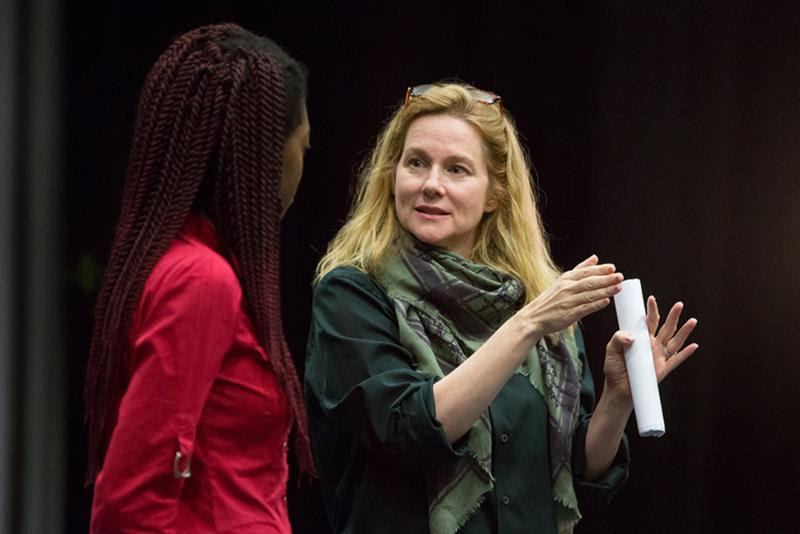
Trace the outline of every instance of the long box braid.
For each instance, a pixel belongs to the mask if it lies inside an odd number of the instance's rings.
[[[286,99],[282,69],[274,54],[286,56],[274,43],[253,35],[232,23],[202,27],[179,36],[161,56],[148,75],[140,97],[123,194],[121,213],[95,311],[95,321],[87,370],[85,408],[89,437],[87,483],[91,483],[100,471],[130,371],[123,366],[130,348],[129,328],[146,280],[193,208],[201,205],[217,230],[224,250],[239,276],[250,319],[289,401],[295,429],[295,452],[301,473],[313,475],[314,471],[301,386],[283,334],[280,301],[280,228],[281,202],[279,193],[283,146],[287,132]]]

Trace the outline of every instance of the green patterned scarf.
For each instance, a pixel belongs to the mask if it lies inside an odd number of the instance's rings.
[[[414,355],[416,370],[427,377],[443,377],[465,360],[487,340],[489,336],[524,304],[524,288],[518,279],[452,253],[416,242],[407,253],[389,258],[376,277],[394,303],[399,325],[400,343]],[[580,518],[572,481],[571,462],[572,436],[578,421],[581,364],[573,335],[564,335],[555,347],[543,339],[535,347],[517,371],[528,377],[532,385],[545,400],[549,415],[548,437],[553,498],[560,532],[570,531]],[[481,504],[495,484],[491,471],[492,443],[491,421],[487,410],[473,425],[469,434],[468,453],[459,460],[440,468],[428,479],[429,525],[431,534],[454,534]]]

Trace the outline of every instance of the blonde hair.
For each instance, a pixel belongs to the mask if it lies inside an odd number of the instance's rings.
[[[511,117],[498,104],[488,104],[475,100],[471,94],[472,87],[457,83],[441,83],[433,86],[421,96],[414,97],[397,109],[379,135],[375,147],[365,161],[359,173],[357,191],[347,220],[329,245],[326,253],[317,266],[315,283],[337,266],[351,266],[373,275],[386,255],[402,248],[407,241],[408,235],[396,218],[393,194],[395,172],[403,150],[407,131],[414,120],[425,115],[444,114],[462,119],[475,127],[482,138],[490,180],[490,192],[498,207],[485,215],[478,228],[470,260],[513,274],[519,278],[525,288],[527,302],[536,297],[561,274],[551,259],[548,243],[536,205],[536,199],[531,183],[531,168],[528,156],[521,144]]]

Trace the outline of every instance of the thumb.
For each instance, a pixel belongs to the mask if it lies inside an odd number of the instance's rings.
[[[625,331],[619,330],[613,335],[606,348],[607,355],[612,354],[622,354],[625,348],[629,347],[633,343],[634,339],[632,335]]]

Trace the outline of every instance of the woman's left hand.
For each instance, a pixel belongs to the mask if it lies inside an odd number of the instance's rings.
[[[697,319],[691,317],[678,329],[677,327],[683,307],[682,303],[678,302],[673,305],[663,325],[658,329],[660,318],[655,297],[650,296],[647,301],[647,322],[652,350],[656,375],[659,382],[688,358],[700,347],[695,343],[684,346],[689,336],[697,324]],[[604,390],[615,395],[619,399],[631,400],[631,394],[623,350],[633,342],[632,334],[618,330],[607,345],[604,365],[605,385]]]

